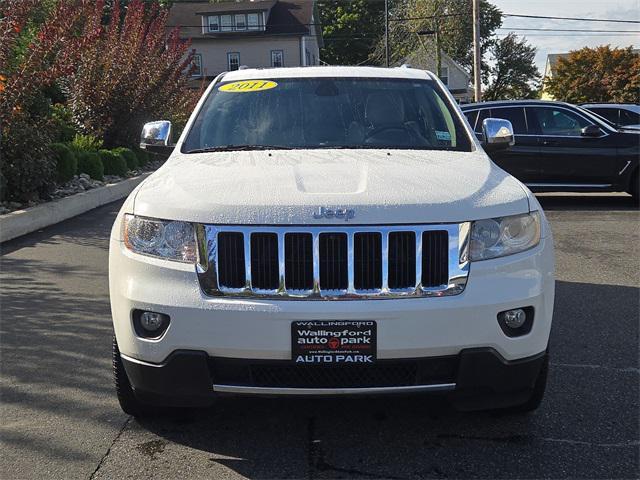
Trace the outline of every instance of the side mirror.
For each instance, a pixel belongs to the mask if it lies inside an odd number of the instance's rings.
[[[145,149],[149,147],[170,147],[171,140],[172,126],[171,121],[153,121],[155,122],[146,123],[143,128],[140,141],[140,148]]]
[[[504,119],[492,118],[488,118],[483,121],[482,129],[483,131],[483,146],[486,151],[494,151],[507,149],[515,144],[514,130],[510,121]]]
[[[589,125],[581,129],[581,136],[592,137],[598,137],[602,135],[601,129],[596,125]]]

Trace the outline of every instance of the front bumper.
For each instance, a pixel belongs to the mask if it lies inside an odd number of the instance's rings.
[[[120,350],[126,357],[153,364],[162,364],[176,350],[202,351],[209,357],[272,360],[289,360],[291,356],[290,328],[293,321],[308,320],[376,320],[378,333],[377,356],[378,360],[453,356],[466,349],[491,348],[507,361],[530,357],[546,350],[552,319],[554,296],[554,258],[551,238],[547,237],[534,249],[504,258],[471,263],[466,289],[461,294],[448,297],[337,301],[309,300],[274,300],[245,298],[209,297],[202,293],[193,265],[166,261],[134,254],[128,251],[120,241],[112,239],[110,246],[110,294],[114,327]],[[136,335],[132,322],[132,313],[135,309],[155,311],[169,315],[171,320],[168,330],[159,340],[144,339]],[[532,306],[536,316],[531,331],[522,337],[509,338],[502,332],[496,317],[502,310]]]
[[[419,366],[408,376],[400,375],[394,379],[386,378],[390,383],[407,383],[402,385],[372,387],[364,385],[374,379],[365,373],[377,367],[362,367],[350,380],[358,382],[361,386],[307,388],[299,386],[299,382],[311,382],[328,377],[319,376],[316,367],[302,366],[291,367],[287,361],[231,361],[210,357],[205,352],[185,350],[175,351],[161,365],[145,363],[122,355],[123,364],[136,395],[142,402],[162,406],[189,406],[194,407],[211,405],[217,394],[290,395],[343,395],[432,392],[447,392],[459,408],[470,410],[481,408],[497,408],[520,404],[529,398],[545,358],[546,352],[528,358],[514,361],[505,360],[495,350],[488,348],[463,350],[456,356],[421,359],[408,359],[401,363]],[[274,372],[292,368],[297,369],[298,376],[287,375],[287,382],[279,386],[269,386],[269,381],[278,379],[277,372],[266,377],[258,372],[268,369]],[[349,376],[336,372],[336,367],[321,367],[330,377],[348,381]]]

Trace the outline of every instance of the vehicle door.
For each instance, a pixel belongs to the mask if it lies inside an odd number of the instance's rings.
[[[594,135],[588,136],[583,134],[582,129],[589,126],[596,125],[594,121],[581,114],[566,107],[554,105],[544,106],[527,107],[527,119],[530,125],[538,131],[539,153],[538,163],[539,171],[536,175],[536,183],[561,185],[578,188],[605,188],[615,183],[617,174],[624,164],[617,156],[616,145],[616,138],[619,134],[610,131],[599,125]]]
[[[535,180],[535,175],[538,169],[536,165],[539,149],[538,143],[536,138],[529,135],[524,106],[501,106],[497,107],[493,106],[490,111],[490,117],[487,115],[481,119],[488,118],[497,118],[509,120],[513,126],[515,137],[515,145],[507,149],[489,153],[492,160],[503,169],[525,183]],[[476,127],[481,126],[482,123],[479,115]]]

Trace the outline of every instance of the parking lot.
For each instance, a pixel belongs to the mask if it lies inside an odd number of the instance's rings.
[[[455,412],[439,397],[388,397],[372,399],[221,399],[214,408],[180,418],[138,421],[124,415],[118,407],[111,379],[111,326],[107,274],[108,234],[120,204],[113,204],[2,245],[1,270],[2,425],[1,430],[0,477],[5,478],[503,478],[637,478],[640,473],[638,328],[640,311],[640,215],[627,195],[545,195],[539,197],[550,219],[555,237],[557,269],[556,308],[550,343],[551,367],[547,394],[541,408],[531,416]]]

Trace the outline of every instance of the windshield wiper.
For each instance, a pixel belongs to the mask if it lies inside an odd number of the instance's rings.
[[[211,147],[189,150],[185,153],[189,154],[196,153],[220,152],[231,151],[241,151],[264,150],[288,150],[298,148],[296,147],[283,146],[275,145],[223,145],[219,146]]]

